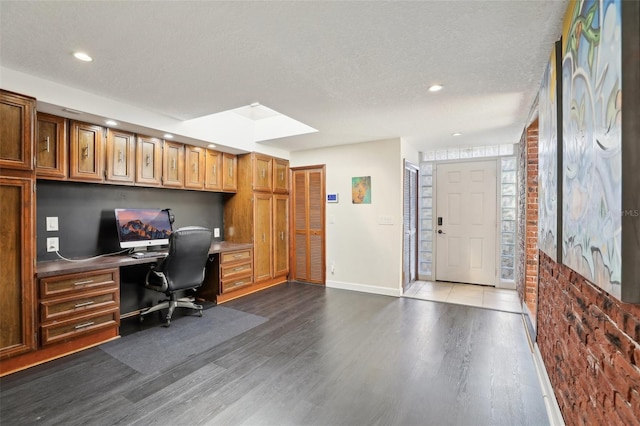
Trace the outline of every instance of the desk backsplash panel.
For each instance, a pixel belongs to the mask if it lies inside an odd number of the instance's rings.
[[[223,193],[119,186],[38,180],[36,198],[37,216],[37,257],[38,261],[59,259],[56,254],[46,252],[46,238],[51,237],[60,237],[60,254],[66,257],[77,258],[88,257],[119,250],[114,213],[114,208],[171,208],[175,215],[174,229],[185,226],[195,225],[224,230],[223,221],[224,198]],[[46,231],[46,219],[49,215],[58,217],[59,231]],[[221,234],[220,241],[225,237]]]

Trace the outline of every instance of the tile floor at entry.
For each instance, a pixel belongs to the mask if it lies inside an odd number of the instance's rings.
[[[412,298],[433,301],[472,306],[509,312],[520,313],[522,312],[521,304],[517,292],[509,289],[500,289],[486,286],[445,282],[415,281],[402,296]]]

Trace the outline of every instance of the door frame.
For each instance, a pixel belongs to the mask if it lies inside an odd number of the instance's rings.
[[[412,282],[418,281],[419,267],[418,249],[419,243],[418,233],[419,227],[419,194],[419,167],[404,158],[403,163],[403,205],[402,238],[403,242],[402,247],[402,292],[404,293]],[[415,193],[413,199],[408,201],[415,207],[413,214],[415,221],[415,233],[413,237],[415,243],[413,253],[406,253],[404,241],[405,235],[405,225],[404,221],[405,213],[404,209],[406,200],[405,197],[405,179],[407,170],[411,173],[415,173]],[[405,260],[408,255],[413,256],[414,264],[413,272],[411,269],[411,259],[408,260],[409,268],[409,278],[405,277]],[[411,271],[414,274],[414,280],[411,282]],[[411,197],[411,191],[409,190],[408,196]],[[411,243],[409,243],[409,247],[411,247]]]

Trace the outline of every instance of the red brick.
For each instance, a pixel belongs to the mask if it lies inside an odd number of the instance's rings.
[[[639,424],[638,413],[634,413],[630,405],[622,395],[616,391],[614,401],[614,410],[618,415],[623,424],[630,425]]]

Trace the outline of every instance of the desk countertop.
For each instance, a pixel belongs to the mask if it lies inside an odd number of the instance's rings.
[[[37,262],[36,269],[36,277],[41,278],[58,275],[84,272],[139,264],[152,263],[161,257],[134,258],[127,255],[114,255],[94,258],[86,260],[71,261],[59,260]],[[252,248],[252,244],[248,243],[234,243],[223,241],[212,243],[209,253],[213,254],[250,248]]]

